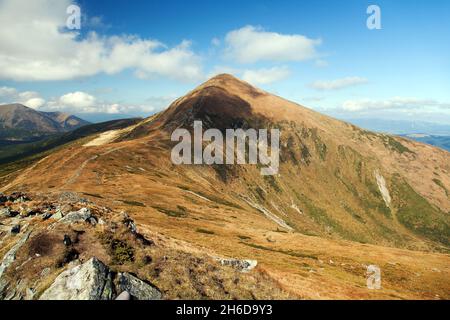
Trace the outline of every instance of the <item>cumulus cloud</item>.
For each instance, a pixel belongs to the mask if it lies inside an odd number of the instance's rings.
[[[134,70],[135,74],[142,78],[156,76],[161,76],[184,81],[199,80],[202,76],[202,70],[200,58],[193,52],[189,41],[184,41],[174,47],[170,48],[157,40],[140,38],[135,36],[99,36],[96,32],[91,32],[82,39],[79,33],[63,31],[67,20],[66,8],[71,4],[71,0],[36,0],[32,1],[22,0],[2,0],[0,4],[0,20],[3,26],[0,30],[0,79],[21,81],[64,80],[95,75],[100,73],[115,74],[127,69]]]
[[[252,70],[245,70],[242,75],[243,80],[255,85],[264,84],[268,84],[285,79],[290,75],[290,70],[286,67],[272,67],[272,68]]]
[[[46,101],[38,92],[30,91],[19,92],[16,88],[8,87],[0,87],[0,104],[20,103],[28,107],[42,111],[58,111],[73,114],[96,113],[119,114],[148,115],[156,111],[159,111],[167,107],[177,97],[173,95],[158,97],[151,97],[140,103],[112,102],[100,99],[94,95],[86,92],[79,91],[67,93],[60,96],[51,98]]]
[[[88,107],[93,106],[96,104],[96,98],[93,96],[87,93],[77,91],[79,92],[68,93],[64,95],[59,98],[59,101],[62,105],[77,108],[84,108]]]
[[[358,77],[347,77],[343,78],[329,81],[324,81],[322,80],[316,81],[310,84],[310,87],[315,89],[324,91],[329,90],[337,90],[349,87],[368,83],[368,80],[366,78]]]
[[[17,92],[18,91],[14,88],[8,87],[0,87],[0,97],[7,97],[15,95]]]
[[[33,91],[29,91],[19,92],[16,88],[8,87],[0,87],[0,104],[19,103],[34,109],[38,109],[45,105],[46,100],[41,97],[39,93]]]
[[[24,101],[23,104],[29,107],[34,109],[38,109],[45,105],[45,101],[46,102],[43,98],[31,98],[31,99]]]
[[[343,103],[342,110],[355,112],[356,111],[382,110],[393,109],[406,109],[404,110],[431,108],[441,108],[450,109],[450,103],[445,103],[441,102],[431,99],[423,99],[411,97],[394,97],[389,99],[383,100],[364,99],[354,100],[348,100]]]
[[[43,108],[47,111],[63,111],[67,113],[77,114],[90,113],[124,114],[146,115],[164,108],[175,98],[173,97],[152,97],[147,99],[142,103],[132,104],[134,103],[116,102],[112,102],[99,99],[91,94],[84,92],[79,91],[65,94],[58,98],[51,99]]]
[[[321,43],[321,39],[310,39],[305,36],[297,34],[292,35],[266,31],[260,27],[250,26],[245,27],[229,32],[225,38],[226,48],[225,54],[228,58],[236,61],[240,63],[252,63],[260,61],[274,61],[279,62],[298,61],[302,61],[316,58],[318,55],[317,48]]]

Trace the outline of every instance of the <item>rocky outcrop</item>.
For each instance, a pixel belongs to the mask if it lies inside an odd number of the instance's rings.
[[[162,296],[160,291],[151,285],[141,280],[130,274],[126,273],[120,273],[118,276],[117,292],[127,292],[131,297],[131,299],[142,300],[161,300]]]
[[[16,253],[25,243],[28,239],[30,235],[31,232],[27,232],[6,254],[3,259],[0,265],[0,295],[2,294],[7,284],[7,280],[3,279],[3,274],[8,267],[15,261],[16,257]]]
[[[235,268],[242,272],[248,272],[255,268],[257,265],[257,260],[252,260],[248,259],[244,260],[234,259],[221,259],[219,260],[222,266],[230,266]]]
[[[260,292],[263,282],[265,292],[272,292],[272,284],[257,271],[248,277],[240,272],[247,272],[256,266],[256,261],[248,260],[229,259],[204,253],[175,243],[169,238],[143,227],[138,227],[134,221],[126,212],[113,210],[82,199],[74,193],[54,194],[16,194],[5,196],[9,199],[0,206],[0,245],[3,249],[0,258],[0,300],[114,300],[190,299],[221,298],[227,299],[244,298],[253,298],[246,289],[250,286]],[[238,279],[232,283],[224,279]],[[14,200],[23,199],[18,202],[10,201]],[[157,288],[152,283],[158,283]]]
[[[78,211],[69,213],[58,221],[61,223],[70,224],[77,222],[89,222],[93,224],[94,224],[94,220],[96,223],[96,220],[92,215],[90,210],[86,208],[83,208]]]
[[[40,300],[108,300],[112,298],[112,278],[108,269],[102,262],[95,258],[93,258],[85,263],[74,267],[61,273],[55,280],[53,284],[41,295]]]
[[[144,300],[157,300],[161,299],[161,293],[153,286],[127,273],[120,273],[115,277],[113,272],[104,264],[96,258],[92,258],[83,264],[71,268],[61,273],[47,290],[41,295],[40,300],[109,300],[114,299],[118,292],[122,298],[127,295],[122,293],[126,292],[131,299]]]

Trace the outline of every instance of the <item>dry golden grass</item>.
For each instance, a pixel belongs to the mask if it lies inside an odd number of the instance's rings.
[[[432,181],[438,177],[444,187],[450,190],[450,156],[448,152],[403,139],[370,133],[248,86],[227,76],[215,78],[177,101],[165,112],[146,120],[115,142],[97,146],[83,147],[88,138],[57,151],[8,180],[2,190],[25,190],[47,192],[75,191],[103,205],[128,211],[145,232],[158,234],[180,246],[196,255],[205,254],[242,258],[257,259],[259,263],[255,275],[248,275],[248,286],[267,278],[267,287],[258,288],[264,293],[271,286],[281,286],[283,293],[272,297],[285,297],[285,291],[297,298],[316,299],[421,299],[450,298],[450,261],[447,235],[421,233],[402,222],[399,212],[403,201],[400,195],[390,210],[386,208],[377,187],[373,171],[380,170],[393,194],[399,181],[410,186],[414,197],[423,197],[433,214],[430,224],[438,227],[449,223],[450,202],[442,187]],[[180,112],[205,94],[203,90],[209,87],[219,87],[249,104],[253,116],[269,120],[282,128],[282,145],[288,145],[291,137],[292,146],[284,150],[280,173],[271,180],[262,178],[257,167],[242,166],[223,172],[207,166],[173,166],[170,161],[169,133],[163,129],[186,116]],[[183,292],[194,298],[215,298],[219,296],[230,298],[218,284],[199,275],[210,275],[203,265],[187,259],[188,265],[196,270],[200,278],[191,279],[187,271],[175,263],[165,262],[167,272],[160,272],[161,278],[151,278],[167,291],[176,290],[170,297],[175,298]],[[367,290],[365,283],[365,265],[376,264],[382,268],[383,290]],[[243,196],[259,204],[290,225],[295,232],[289,232],[246,203]],[[140,261],[145,255],[138,255],[135,263],[122,266],[133,271],[151,273]],[[232,274],[220,278],[224,287],[231,285]],[[153,252],[159,264],[166,254]],[[86,243],[95,242],[93,235],[86,234]],[[244,289],[236,289],[242,297],[249,297]],[[185,283],[178,284],[174,275],[178,275]],[[220,179],[223,173],[229,180]]]

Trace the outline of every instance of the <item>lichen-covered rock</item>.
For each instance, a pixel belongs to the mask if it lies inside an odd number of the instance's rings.
[[[92,217],[90,210],[87,208],[83,208],[78,211],[69,213],[58,221],[61,223],[70,224],[77,222],[82,222],[89,221]]]
[[[0,217],[10,217],[10,209],[7,207],[5,208],[0,209]]]
[[[257,260],[252,260],[248,259],[244,260],[234,259],[220,259],[220,261],[221,265],[226,266],[231,266],[237,269],[242,272],[248,272],[255,268],[257,265]]]
[[[119,273],[114,281],[113,273],[109,269],[109,268],[96,258],[92,258],[83,264],[71,268],[63,272],[58,276],[50,287],[41,295],[40,300],[111,300],[117,292],[128,292],[132,299],[143,300],[156,300],[161,299],[161,295],[160,291],[151,285],[127,273]]]
[[[61,211],[59,210],[57,210],[55,214],[51,215],[51,218],[55,220],[59,220],[63,218],[63,215]]]
[[[7,283],[5,279],[3,279],[3,274],[8,267],[15,261],[16,257],[16,253],[24,244],[28,239],[30,235],[31,232],[27,232],[6,254],[3,258],[2,262],[0,264],[0,296],[2,296],[3,292],[7,285]]]
[[[118,295],[115,300],[130,300],[132,299],[131,295],[126,291],[124,291]]]
[[[151,285],[139,279],[128,273],[118,273],[118,282],[116,290],[118,292],[123,292],[125,291],[130,294],[132,299],[143,300],[160,300],[162,296],[160,291]]]
[[[110,300],[112,297],[112,278],[109,270],[102,262],[95,258],[93,258],[82,264],[74,267],[61,273],[55,280],[53,284],[41,295],[40,300]]]

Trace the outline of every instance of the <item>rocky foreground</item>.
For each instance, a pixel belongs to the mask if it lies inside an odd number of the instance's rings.
[[[192,248],[187,244],[147,230],[141,233],[132,219],[124,212],[117,212],[82,198],[73,192],[54,195],[34,195],[17,192],[8,195],[0,194],[0,299],[80,300],[143,300],[184,298],[189,299],[201,299],[288,298],[289,294],[283,291],[276,282],[256,267],[257,261],[220,258],[199,248]]]

